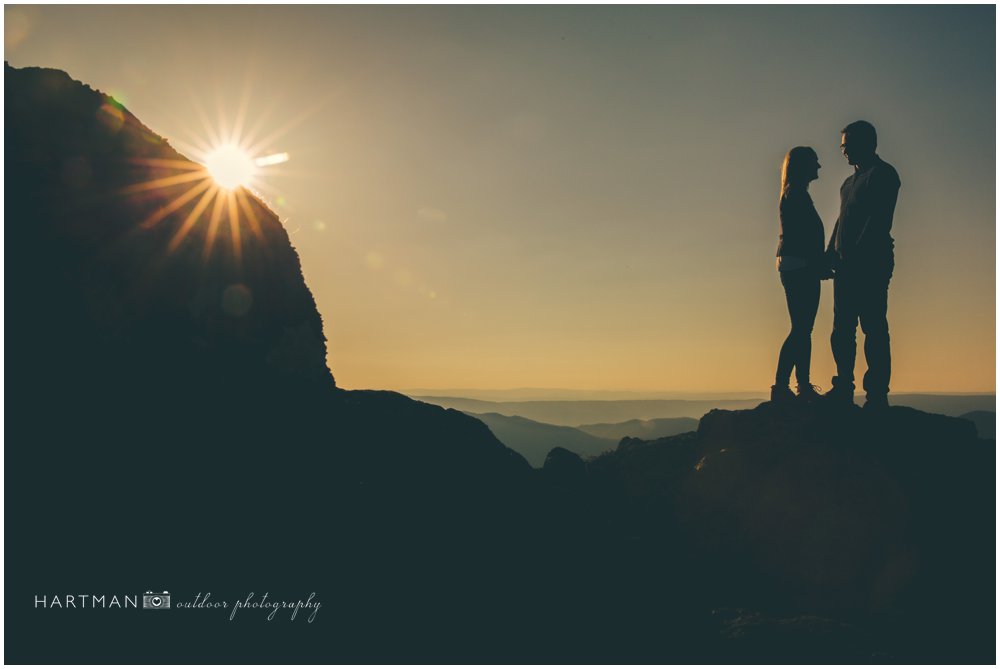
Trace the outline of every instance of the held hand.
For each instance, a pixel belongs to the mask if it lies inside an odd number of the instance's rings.
[[[820,276],[821,280],[832,279],[840,264],[840,259],[837,253],[831,249],[824,253],[820,270]]]
[[[837,252],[831,249],[824,252],[823,260],[826,266],[831,272],[836,270],[841,262]]]

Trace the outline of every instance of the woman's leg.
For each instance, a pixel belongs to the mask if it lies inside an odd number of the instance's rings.
[[[810,277],[803,280],[797,291],[796,310],[792,317],[792,328],[797,341],[795,363],[796,379],[799,386],[810,386],[811,346],[811,336],[818,309],[820,294],[820,279]]]
[[[789,272],[781,272],[780,277],[784,291],[792,328],[786,337],[780,349],[775,380],[775,385],[779,387],[788,387],[792,370],[799,357],[796,351],[798,343],[795,338],[796,332],[795,325],[798,299],[796,289],[796,282]]]
[[[787,386],[794,366],[798,384],[803,387],[810,384],[811,336],[818,307],[820,291],[820,280],[806,270],[797,270],[781,274],[791,324],[791,328],[780,350],[775,386]]]

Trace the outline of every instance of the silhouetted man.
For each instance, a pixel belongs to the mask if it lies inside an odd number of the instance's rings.
[[[867,397],[865,408],[883,408],[887,406],[891,365],[887,310],[888,287],[894,268],[894,243],[890,234],[900,181],[896,170],[876,154],[877,138],[875,128],[867,121],[855,121],[843,129],[841,146],[844,156],[855,171],[842,185],[840,214],[833,230],[827,251],[834,269],[834,321],[831,346],[837,369],[832,388],[825,397],[846,405],[853,403],[856,350],[856,331],[859,321],[865,336],[864,352],[868,368],[863,381]]]

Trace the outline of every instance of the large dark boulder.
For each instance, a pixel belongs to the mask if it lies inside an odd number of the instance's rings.
[[[712,411],[701,419],[697,433],[652,441],[624,440],[617,450],[590,463],[591,478],[604,494],[609,523],[617,522],[671,554],[686,553],[707,599],[757,610],[783,611],[788,620],[804,615],[880,622],[879,642],[899,653],[905,647],[945,656],[956,644],[976,656],[992,623],[994,547],[994,442],[979,440],[971,422],[900,407],[878,412],[813,405],[765,403],[750,411]]]
[[[969,422],[895,406],[884,412],[866,412],[859,408],[837,410],[821,406],[779,406],[768,402],[749,412],[712,411],[699,424],[697,459],[681,487],[683,501],[677,510],[695,543],[716,561],[748,577],[743,582],[814,610],[875,610],[894,605],[922,583],[960,578],[965,564],[981,562],[982,551],[993,544],[983,525],[994,515],[985,502],[992,494],[993,450],[979,441]]]

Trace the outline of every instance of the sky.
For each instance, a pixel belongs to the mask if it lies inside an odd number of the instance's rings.
[[[815,147],[823,169],[810,189],[828,237],[838,213],[840,184],[852,171],[839,152],[840,128],[861,118],[878,128],[880,156],[898,169],[902,183],[895,217],[896,267],[889,294],[894,392],[994,392],[996,375],[996,138],[995,7],[867,6],[509,6],[5,6],[5,58],[13,67],[51,66],[111,95],[177,148],[209,144],[245,110],[245,130],[256,130],[259,155],[288,154],[288,162],[259,171],[260,190],[286,226],[324,320],[332,370],[341,388],[549,388],[707,393],[768,390],[789,321],[775,263],[779,167],[785,152],[796,144]],[[813,339],[813,383],[828,388],[834,368],[828,342],[832,319],[832,284],[825,282]],[[858,378],[866,368],[859,348]]]

